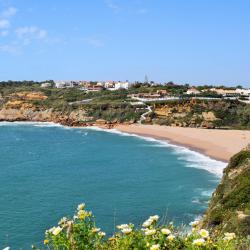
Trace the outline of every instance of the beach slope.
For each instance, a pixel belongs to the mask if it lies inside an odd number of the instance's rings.
[[[132,125],[120,125],[115,128],[122,132],[131,133],[143,136],[157,138],[155,139],[167,140],[175,144],[185,146],[200,152],[212,158],[220,160],[226,162],[228,162],[231,156],[232,156],[248,145],[250,142],[250,131],[242,130],[236,130],[204,129],[194,128],[172,127],[163,126],[155,125],[143,125],[136,124]]]

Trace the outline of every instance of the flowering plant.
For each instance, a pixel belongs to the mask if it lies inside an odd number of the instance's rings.
[[[91,212],[85,210],[85,204],[80,204],[72,220],[64,217],[60,220],[57,226],[53,227],[45,232],[45,237],[44,244],[45,248],[49,250],[53,249],[58,250],[118,250],[160,250],[181,249],[194,250],[198,249],[209,250],[223,250],[221,249],[232,250],[243,241],[233,233],[226,233],[220,236],[211,236],[208,230],[199,228],[199,222],[197,221],[190,223],[192,227],[191,232],[187,234],[175,228],[174,227],[173,222],[163,226],[158,223],[159,219],[159,215],[151,216],[142,224],[142,227],[137,229],[133,224],[123,224],[117,226],[118,231],[113,234],[112,237],[106,238],[106,234],[100,228],[96,227],[94,218]]]

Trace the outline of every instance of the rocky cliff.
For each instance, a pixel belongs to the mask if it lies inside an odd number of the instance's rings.
[[[63,125],[74,126],[84,126],[91,118],[86,115],[85,111],[81,110],[79,110],[68,112],[61,112],[55,111],[52,109],[36,110],[35,108],[31,107],[24,107],[20,108],[2,108],[0,111],[0,121],[11,121],[9,122],[18,121],[27,121],[48,122],[52,122],[59,123]]]
[[[35,101],[39,101],[49,99],[45,94],[41,92],[24,91],[22,92],[13,93],[3,98],[0,95],[0,102],[2,98],[2,101],[0,107],[0,121],[29,121],[48,122],[52,122],[59,123],[64,125],[73,126],[85,126],[87,122],[91,120],[92,118],[88,116],[85,110],[76,109],[74,110],[68,110],[60,111],[53,108],[49,108],[42,105],[38,105],[34,104]]]
[[[75,94],[71,89],[67,90],[39,91],[16,91],[12,89],[5,89],[4,95],[0,93],[0,121],[19,121],[54,122],[69,126],[90,126],[95,125],[102,126],[106,128],[112,128],[118,123],[128,123],[135,122],[140,116],[140,112],[137,112],[136,108],[128,105],[121,104],[119,105],[103,103],[95,103],[89,104],[89,99],[86,101],[71,101],[76,99]]]
[[[249,107],[240,103],[236,101],[218,100],[200,100],[192,99],[190,100],[186,100],[170,101],[166,103],[155,103],[154,105],[153,112],[147,121],[147,123],[156,123],[162,125],[185,127],[216,128],[237,128],[235,129],[249,128],[248,118],[249,116]]]
[[[248,147],[232,157],[227,167],[225,168],[223,177],[221,181],[213,195],[207,211],[202,222],[202,227],[213,228],[213,232],[217,232],[221,233],[226,232],[234,232],[240,235],[245,236],[250,235],[250,144]]]

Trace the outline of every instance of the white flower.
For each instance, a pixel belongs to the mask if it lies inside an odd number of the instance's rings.
[[[100,232],[97,234],[101,237],[103,237],[107,234],[104,232]]]
[[[193,227],[195,227],[200,223],[198,222],[200,221],[196,220],[192,222],[191,221],[189,225]]]
[[[209,232],[207,230],[203,229],[202,228],[199,232],[199,233],[203,238],[207,238],[209,236]]]
[[[199,246],[203,246],[205,242],[205,241],[202,237],[201,239],[197,239],[193,241],[193,245]]]
[[[122,224],[116,227],[122,231],[122,233],[127,234],[128,234],[133,231],[132,230],[131,226],[134,226],[132,224],[128,225],[129,224]]]
[[[236,237],[235,233],[229,233],[227,232],[223,234],[227,237]]]
[[[122,225],[118,225],[117,228],[121,230],[125,228],[128,228],[130,226],[127,224],[120,224]]]
[[[160,249],[160,245],[158,244],[154,244],[156,245],[152,245],[150,248],[150,250],[159,250]]]
[[[153,215],[155,216],[150,216],[142,225],[142,227],[147,227],[151,226],[153,222],[157,222],[159,220],[159,216],[157,215]]]
[[[129,227],[125,228],[124,227],[121,231],[123,232],[121,233],[128,234],[132,232],[132,229]]]
[[[152,225],[153,221],[154,220],[149,219],[145,221],[142,225],[144,227],[148,227]]]
[[[235,238],[236,237],[235,233],[224,233],[225,236],[224,239],[225,240],[229,241]]]
[[[55,229],[55,227],[53,227],[48,230],[46,230],[46,233],[52,233]]]
[[[156,233],[156,230],[154,229],[149,229],[145,230],[145,235],[149,235],[147,236],[152,235]]]
[[[162,234],[167,235],[171,234],[171,231],[169,229],[165,228],[161,229]]]
[[[77,209],[79,210],[83,210],[85,206],[85,203],[80,203],[82,204],[79,204]]]
[[[52,231],[52,234],[56,236],[57,235],[62,231],[62,228],[61,227],[57,227],[53,229],[55,230]]]
[[[96,233],[100,231],[100,228],[92,228],[91,231],[92,233]]]
[[[153,221],[158,221],[159,220],[159,216],[157,215],[153,215],[155,216],[150,216],[149,219]]]
[[[66,223],[67,222],[67,218],[65,217],[61,218],[61,219],[58,223],[58,225],[61,225]]]
[[[170,241],[173,241],[175,238],[175,236],[171,234],[166,238]]]

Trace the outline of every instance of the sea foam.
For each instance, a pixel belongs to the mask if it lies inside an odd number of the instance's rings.
[[[94,127],[67,127],[56,123],[50,122],[0,122],[0,126],[6,126],[29,125],[39,127],[59,127],[65,129],[80,129],[91,130],[109,133],[116,134],[120,136],[131,137],[135,137],[142,140],[153,143],[146,146],[155,147],[164,147],[168,148],[172,150],[174,154],[178,155],[178,159],[189,163],[184,166],[188,167],[200,169],[207,171],[215,175],[219,178],[221,178],[223,173],[223,169],[228,165],[224,162],[213,159],[203,154],[190,149],[186,147],[173,144],[166,140],[161,140],[135,134],[122,132],[115,129],[106,129],[93,126]]]
[[[188,167],[196,168],[200,169],[205,170],[215,175],[220,178],[222,177],[223,173],[223,169],[226,167],[227,163],[210,158],[210,157],[203,154],[190,149],[186,147],[173,144],[166,140],[162,140],[156,139],[150,137],[142,136],[131,133],[127,133],[119,131],[115,129],[105,129],[97,127],[87,127],[86,129],[94,130],[97,131],[101,131],[116,134],[122,136],[131,137],[135,137],[139,139],[153,143],[152,145],[148,145],[146,146],[157,147],[164,147],[172,149],[174,153],[178,155],[178,159],[181,160],[188,162],[188,164],[184,164]]]
[[[29,126],[44,127],[64,127],[61,125],[56,123],[50,122],[39,122],[23,121],[17,121],[13,122],[3,121],[5,122],[0,122],[0,126],[16,126],[23,125],[21,126],[25,125]]]

